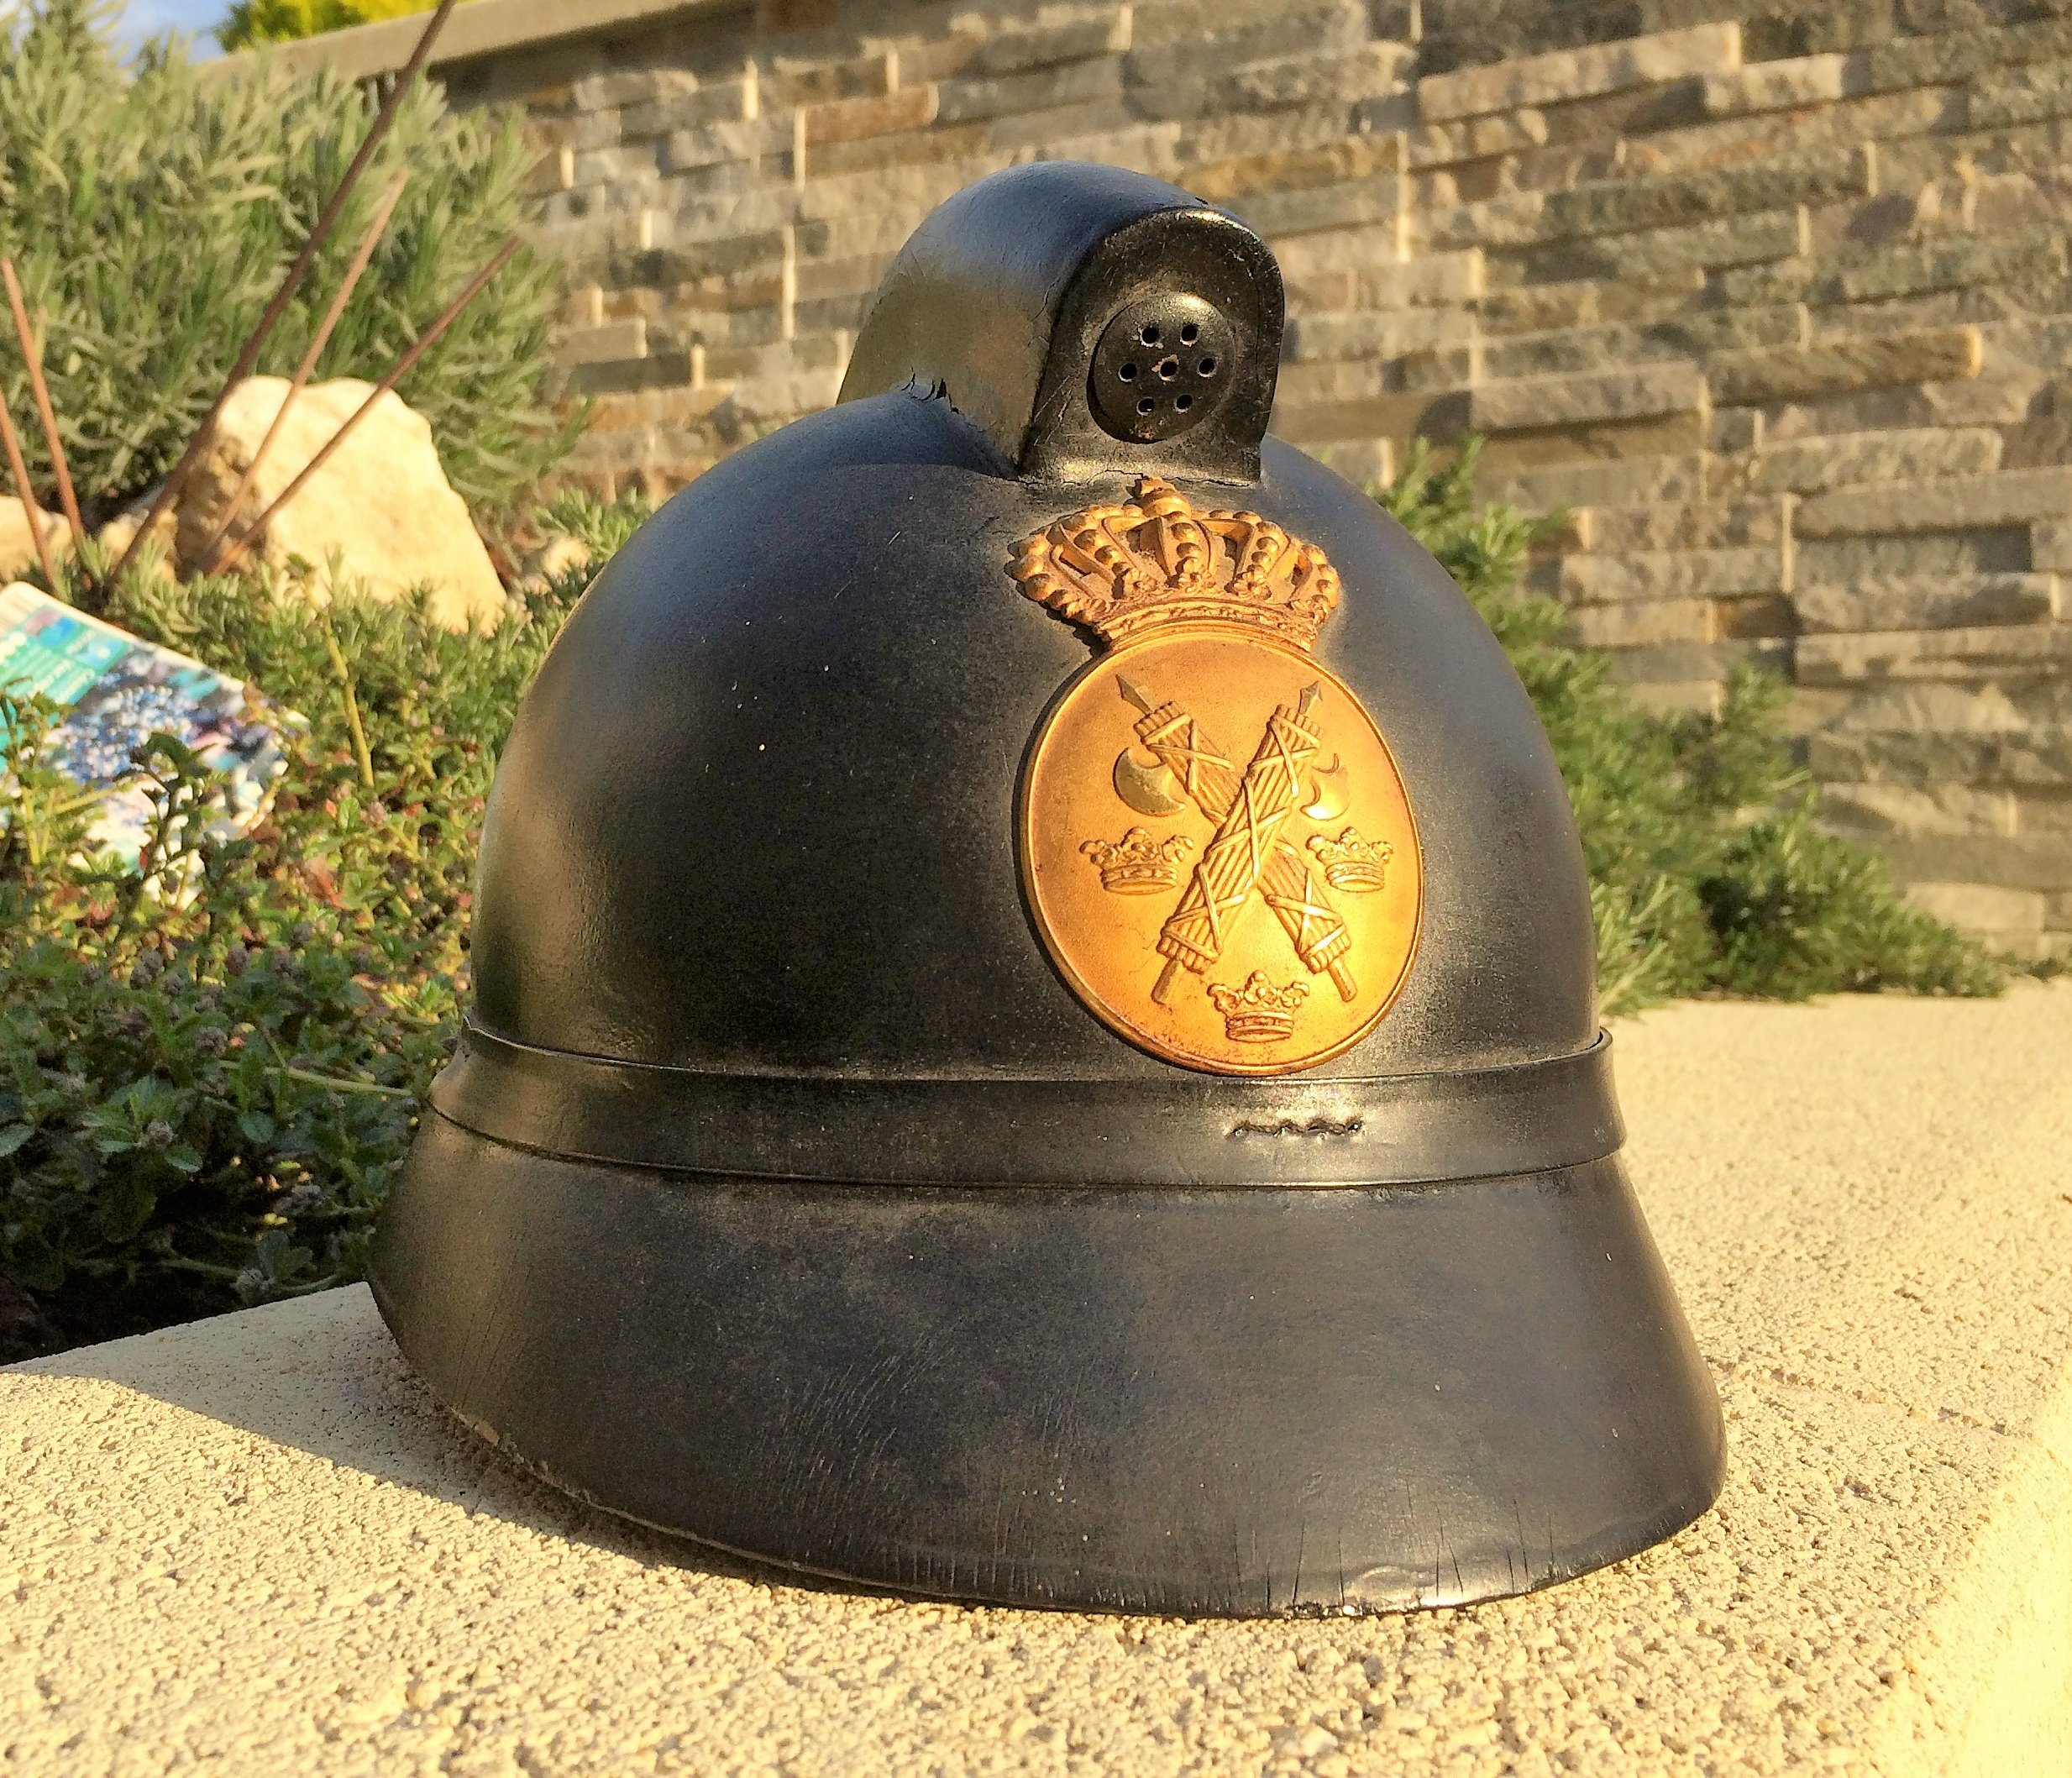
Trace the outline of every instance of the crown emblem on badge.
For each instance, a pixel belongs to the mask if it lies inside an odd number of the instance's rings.
[[[1352,894],[1374,893],[1385,886],[1386,867],[1395,849],[1388,842],[1365,839],[1355,827],[1346,826],[1335,840],[1319,835],[1310,837],[1307,848],[1317,859],[1331,886]]]
[[[1299,981],[1276,987],[1264,971],[1255,970],[1241,989],[1218,983],[1209,989],[1209,998],[1225,1021],[1226,1035],[1232,1042],[1272,1043],[1285,1040],[1293,1035],[1296,1015],[1309,992],[1308,983]]]
[[[1141,478],[1129,504],[1092,506],[1058,521],[1021,543],[1010,571],[1026,595],[1114,644],[1156,627],[1191,621],[1217,621],[1257,626],[1309,651],[1338,601],[1340,582],[1323,552],[1255,513],[1225,510],[1202,511],[1164,480]]]
[[[1192,841],[1179,834],[1158,841],[1141,826],[1131,826],[1118,843],[1097,839],[1086,842],[1079,848],[1101,872],[1104,888],[1111,893],[1142,894],[1157,893],[1176,887],[1181,863],[1193,848]]]

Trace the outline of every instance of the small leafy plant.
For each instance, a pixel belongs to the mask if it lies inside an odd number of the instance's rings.
[[[92,798],[47,764],[50,707],[0,694],[0,1271],[31,1293],[46,1325],[40,1345],[105,1337],[356,1278],[393,1168],[408,1146],[432,1077],[450,1052],[468,987],[467,929],[476,840],[494,765],[521,695],[585,582],[582,569],[520,595],[493,632],[456,637],[432,621],[424,605],[316,606],[258,576],[200,580],[186,585],[131,576],[108,612],[115,622],[255,683],[310,722],[288,738],[288,768],[263,823],[245,839],[208,837],[223,788],[174,737],[155,736],[136,758],[155,816],[140,864],[91,856]],[[639,515],[569,497],[542,522],[605,553]]]

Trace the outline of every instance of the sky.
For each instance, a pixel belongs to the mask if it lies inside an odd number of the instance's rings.
[[[191,39],[194,55],[199,59],[220,53],[212,31],[231,10],[231,0],[126,0],[118,35],[125,45],[133,45],[151,36],[170,30],[186,34]],[[24,0],[0,0],[0,25],[22,5]]]
[[[129,0],[121,29],[124,40],[133,42],[161,31],[172,30],[185,33],[196,39],[194,46],[197,55],[213,54],[217,46],[210,30],[229,12],[228,0]]]

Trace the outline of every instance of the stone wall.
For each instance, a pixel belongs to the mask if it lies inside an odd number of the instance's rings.
[[[2011,945],[2036,952],[2072,934],[2072,624],[2059,575],[2072,571],[2072,0],[1137,0],[1137,3],[941,6],[881,0],[481,0],[461,9],[442,72],[457,98],[521,102],[540,136],[541,244],[565,260],[572,284],[564,346],[572,387],[597,401],[578,468],[596,482],[673,488],[741,443],[832,399],[870,293],[893,253],[929,207],[978,176],[1039,155],[1099,159],[1156,172],[1243,215],[1273,243],[1288,279],[1291,323],[1275,429],[1358,479],[1387,475],[1409,438],[1484,434],[1487,491],[1574,518],[1533,573],[1651,700],[1705,708],[1734,663],[1754,659],[1794,674],[1797,717],[1836,823],[1875,837],[1923,900]],[[401,60],[414,24],[351,32],[307,49],[361,74]]]

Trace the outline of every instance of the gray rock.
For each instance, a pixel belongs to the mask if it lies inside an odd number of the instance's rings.
[[[1749,472],[1749,486],[1762,492],[1814,493],[1852,484],[1914,481],[1933,476],[1969,476],[1986,473],[1997,467],[2002,447],[2001,433],[1985,427],[1919,427],[1820,436],[1791,441],[1765,448],[1755,459]]]
[[[1555,101],[1576,99],[1738,68],[1742,55],[1739,25],[1728,23],[1705,24],[1576,50],[1565,50],[1428,76],[1418,83],[1420,108],[1429,121],[1508,111]]]
[[[1849,587],[1809,586],[1793,594],[1793,605],[1802,628],[1809,633],[1959,628],[2048,622],[2062,614],[2061,584],[2055,574],[2005,574],[1959,577],[1938,577],[1864,584]]]
[[[1946,532],[2017,525],[2061,515],[2072,515],[2072,466],[2005,470],[1996,474],[1835,490],[1807,499],[1796,510],[1795,529],[1806,537]]]
[[[1669,364],[1575,376],[1530,378],[1487,385],[1473,391],[1471,408],[1471,424],[1479,431],[1500,432],[1613,419],[1636,419],[1700,411],[1705,403],[1704,380],[1688,365]]]

